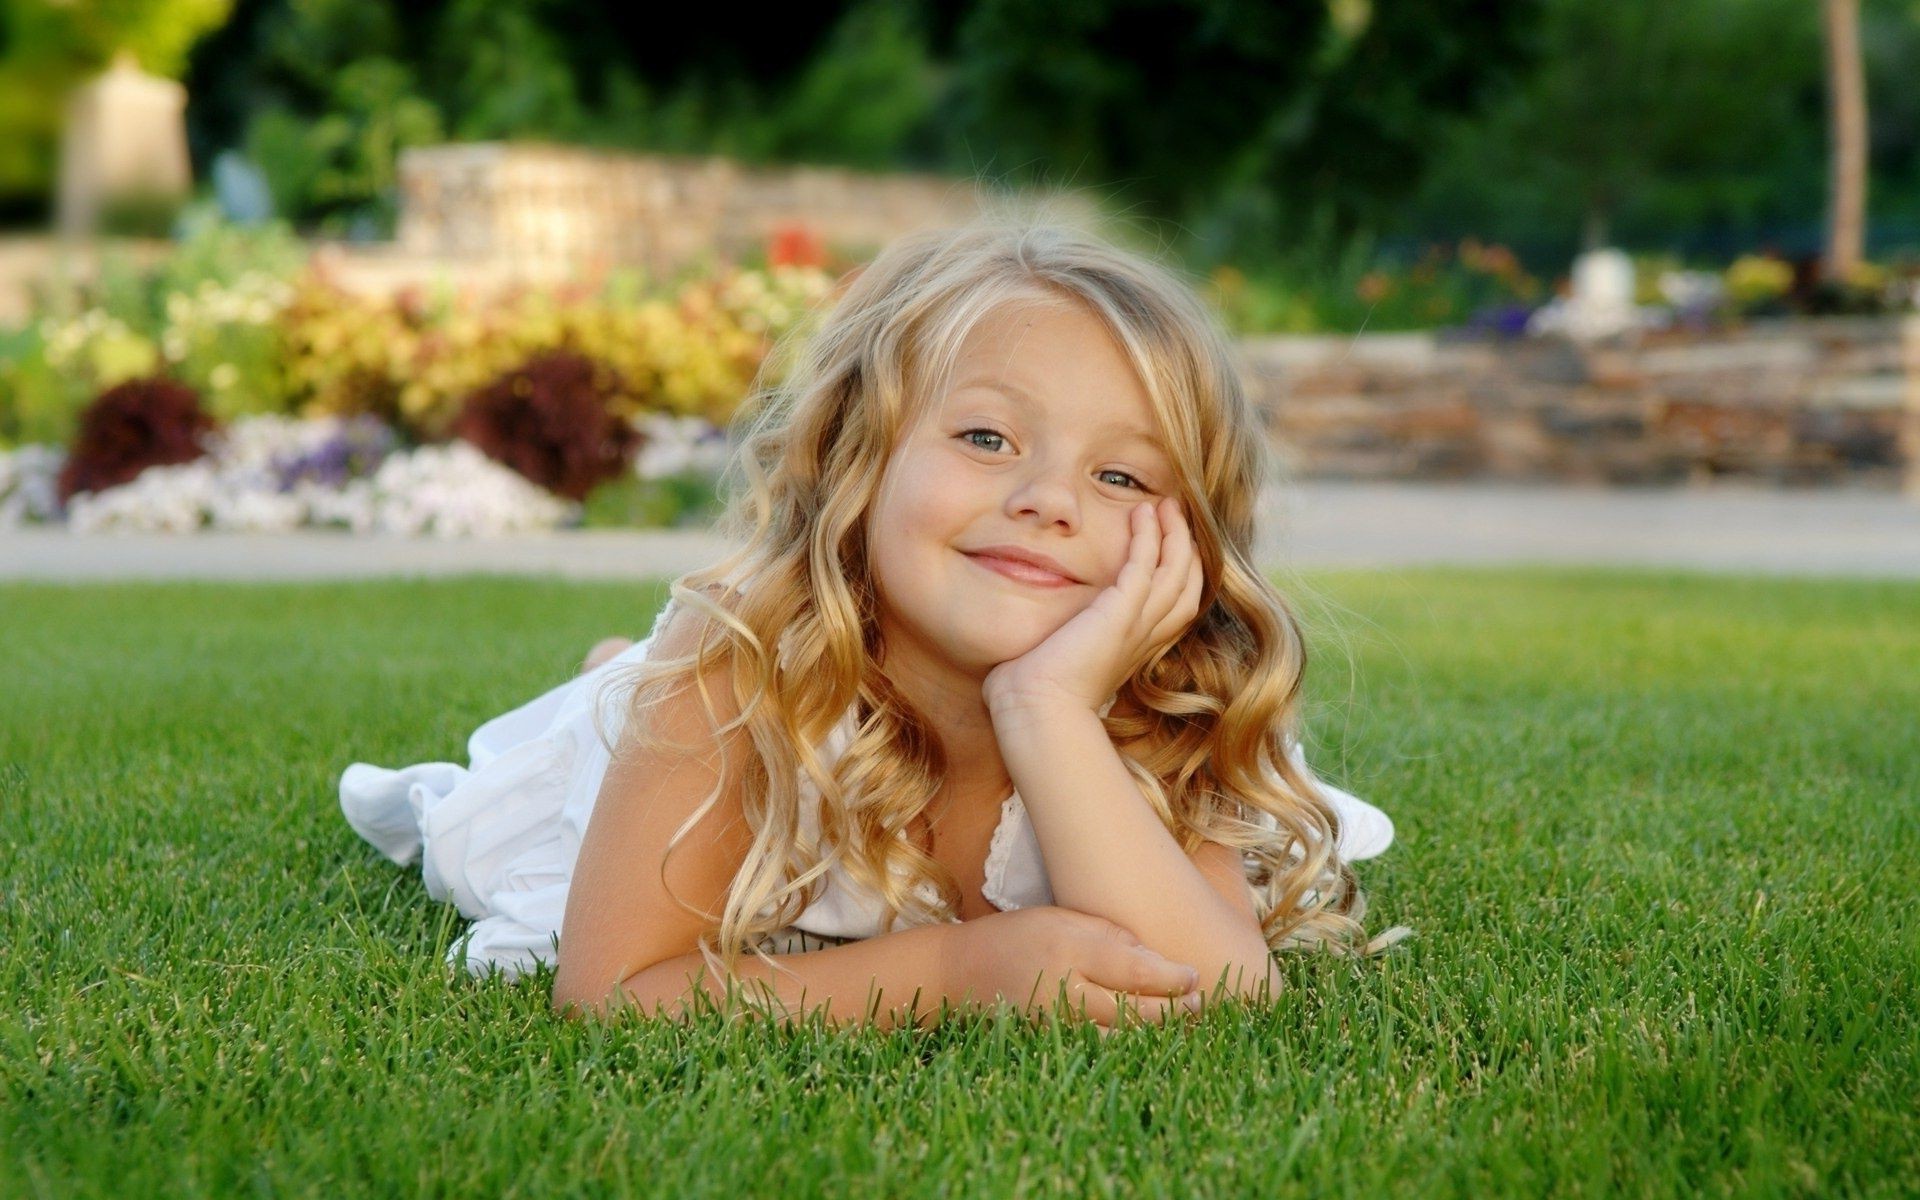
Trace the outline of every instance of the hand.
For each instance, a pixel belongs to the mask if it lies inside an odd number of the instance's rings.
[[[959,925],[958,969],[963,1000],[991,1004],[1003,998],[1043,1024],[1061,1015],[1090,1020],[1104,1038],[1127,1020],[1164,1022],[1169,1015],[1190,1016],[1199,1009],[1196,973],[1190,966],[1171,962],[1145,946],[1130,931],[1106,919],[1065,907],[1039,906],[990,914]]]
[[[1097,595],[1092,603],[1027,653],[993,667],[981,687],[990,711],[1039,704],[1071,703],[1095,712],[1136,672],[1188,631],[1198,613],[1203,575],[1179,501],[1168,496],[1156,504],[1140,503],[1129,512],[1131,538],[1128,555],[1115,582]]]

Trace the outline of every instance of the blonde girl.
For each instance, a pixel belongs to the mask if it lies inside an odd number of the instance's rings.
[[[1397,927],[1368,943],[1352,861],[1379,853],[1393,837],[1384,813],[1312,776],[1300,752],[1299,699],[1307,655],[1297,617],[1251,558],[1268,442],[1221,328],[1189,286],[1152,260],[1059,221],[990,211],[968,225],[901,238],[858,273],[801,339],[779,385],[762,388],[742,411],[723,530],[739,548],[717,565],[679,577],[647,640],[596,646],[584,675],[476,732],[472,767],[349,768],[341,800],[356,828],[400,863],[423,851],[428,887],[478,922],[464,949],[471,970],[552,964],[555,1008],[595,1014],[632,1003],[657,1016],[750,997],[756,1009],[894,1026],[1000,1000],[1045,1017],[1066,1009],[1102,1028],[1193,1012],[1230,995],[1258,1001],[1280,985],[1274,949],[1376,953],[1408,932]]]

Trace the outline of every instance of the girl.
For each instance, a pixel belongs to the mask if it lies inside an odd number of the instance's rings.
[[[555,1007],[601,1011],[632,1002],[659,1016],[748,990],[795,1010],[889,1026],[935,1019],[948,1004],[1068,1001],[1098,1026],[1193,1011],[1224,994],[1257,998],[1279,983],[1270,950],[1297,946],[1373,954],[1409,932],[1397,927],[1362,947],[1365,902],[1348,864],[1383,851],[1394,834],[1384,813],[1312,776],[1299,750],[1297,701],[1306,659],[1297,618],[1250,558],[1268,446],[1225,338],[1197,295],[1164,267],[1052,221],[986,214],[966,226],[902,238],[852,278],[781,383],[743,408],[723,530],[741,548],[717,565],[679,577],[646,640],[595,646],[581,676],[479,727],[469,742],[470,765],[349,766],[340,783],[348,822],[399,865],[420,854],[427,890],[477,922],[448,957],[511,976],[551,961]]]

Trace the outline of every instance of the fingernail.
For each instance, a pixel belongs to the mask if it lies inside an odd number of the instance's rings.
[[[1182,998],[1182,1002],[1187,1011],[1198,1012],[1202,1010],[1202,998],[1198,992],[1192,992]]]
[[[1191,991],[1197,986],[1198,978],[1197,970],[1191,969],[1188,970],[1188,990]]]

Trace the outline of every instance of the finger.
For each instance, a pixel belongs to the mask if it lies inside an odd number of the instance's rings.
[[[1201,594],[1204,589],[1204,576],[1197,554],[1190,555],[1181,589],[1171,604],[1160,629],[1156,630],[1155,646],[1172,646],[1192,628],[1199,612]]]
[[[1172,961],[1144,945],[1131,947],[1111,941],[1091,959],[1084,974],[1105,987],[1156,996],[1182,995],[1197,985],[1198,974],[1191,965]]]
[[[1059,1003],[1064,1018],[1079,1023],[1092,1023],[1109,1031],[1163,1019],[1170,1002],[1164,998],[1136,996],[1127,991],[1110,988],[1095,981],[1077,968],[1071,968],[1063,981]]]
[[[1159,559],[1159,530],[1152,504],[1144,502],[1131,509],[1129,516],[1131,540],[1127,559],[1123,564],[1115,583],[1138,606],[1145,598]]]
[[[1166,497],[1163,502],[1166,512],[1160,523],[1164,530],[1159,564],[1145,611],[1151,626],[1149,640],[1155,645],[1173,639],[1177,627],[1185,623],[1178,621],[1178,602],[1188,583],[1196,557],[1190,531],[1176,498]]]
[[[1162,1025],[1170,1024],[1175,1018],[1192,1015],[1184,997],[1150,996],[1136,996],[1126,992],[1123,1003],[1130,1020],[1143,1024]]]
[[[1136,508],[1146,510],[1127,562],[1122,568],[1123,592],[1131,601],[1131,617],[1127,638],[1136,651],[1127,671],[1129,675],[1139,670],[1160,648],[1167,607],[1177,589],[1169,590],[1169,543],[1162,531],[1165,525],[1160,515],[1160,502],[1144,502]],[[1141,541],[1151,542],[1151,554],[1141,545]]]

